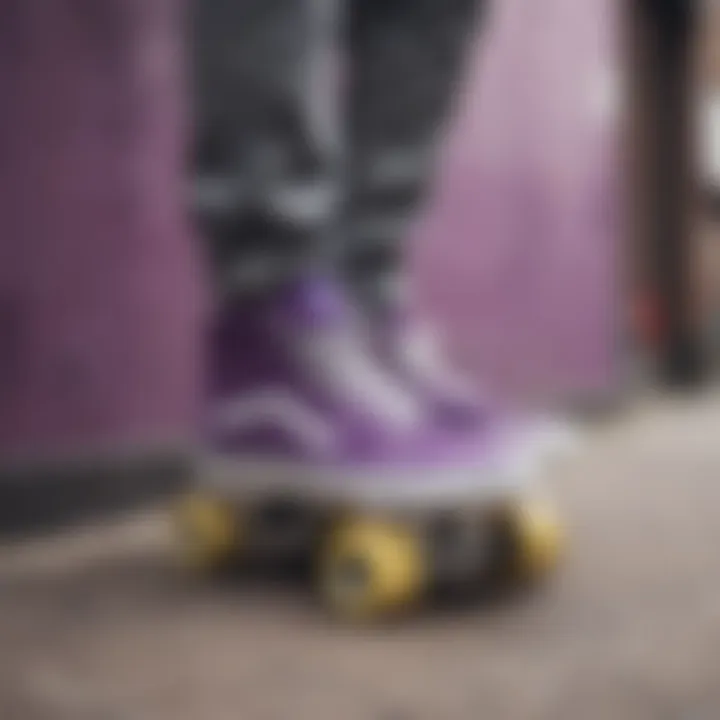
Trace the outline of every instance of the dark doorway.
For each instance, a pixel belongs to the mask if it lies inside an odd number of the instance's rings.
[[[633,238],[632,276],[633,304],[642,308],[640,324],[634,326],[645,348],[653,358],[658,378],[663,384],[679,387],[695,386],[702,381],[704,374],[702,341],[693,300],[692,253],[692,209],[695,193],[693,104],[694,52],[698,9],[692,0],[635,0],[629,5],[628,46],[630,119],[629,150],[631,234]]]

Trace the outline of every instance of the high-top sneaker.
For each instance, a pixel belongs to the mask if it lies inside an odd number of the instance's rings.
[[[482,427],[489,422],[496,423],[499,416],[503,416],[516,427],[516,436],[520,444],[517,451],[525,457],[535,457],[539,463],[568,458],[577,449],[578,439],[567,423],[557,418],[522,413],[501,401],[453,366],[445,352],[445,344],[441,333],[418,313],[405,289],[399,285],[397,289],[384,304],[366,313],[365,330],[378,358],[431,413],[439,424],[459,432],[476,432],[482,435]]]
[[[225,479],[265,492],[272,487],[366,500],[432,500],[496,486],[506,491],[508,483],[524,481],[508,440],[508,428],[487,418],[482,426],[439,423],[431,409],[380,362],[368,344],[353,311],[336,285],[325,279],[310,278],[264,296],[242,297],[226,306],[217,319],[212,338],[210,402],[206,431],[212,457],[227,460]]]

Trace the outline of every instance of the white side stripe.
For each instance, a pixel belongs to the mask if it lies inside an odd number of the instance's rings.
[[[472,381],[459,371],[451,367],[442,350],[442,339],[433,329],[427,326],[416,325],[410,330],[406,332],[401,345],[401,351],[409,369],[431,384],[458,398],[465,398],[469,401],[480,402],[480,396]]]
[[[331,425],[324,420],[321,416],[282,387],[262,389],[227,401],[216,408],[211,418],[212,425],[219,430],[241,432],[260,427],[275,426],[296,437],[303,445],[317,449],[325,450],[332,446],[335,434]]]
[[[417,399],[403,389],[375,360],[358,336],[346,331],[339,334],[321,334],[310,338],[300,347],[306,367],[311,369],[318,382],[322,383],[344,402],[370,415],[389,430],[406,431],[417,427],[421,417],[422,409]]]

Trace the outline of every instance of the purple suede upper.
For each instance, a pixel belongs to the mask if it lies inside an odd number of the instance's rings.
[[[332,442],[317,448],[301,441],[279,423],[269,420],[259,420],[257,425],[234,428],[232,423],[208,428],[210,445],[231,453],[291,460],[299,459],[353,464],[418,465],[476,464],[492,444],[495,433],[490,427],[450,428],[437,422],[432,412],[421,412],[415,424],[401,429],[386,422],[381,414],[374,414],[371,407],[347,401],[347,397],[335,393],[315,368],[306,367],[293,350],[295,342],[305,341],[315,333],[347,332],[352,314],[339,290],[329,281],[311,279],[297,284],[273,295],[247,297],[227,306],[218,317],[212,331],[210,375],[210,413],[218,405],[249,397],[264,389],[294,397],[332,429]]]

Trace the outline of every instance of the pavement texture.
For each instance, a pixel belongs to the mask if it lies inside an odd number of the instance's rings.
[[[187,578],[168,561],[169,539],[162,513],[156,512],[45,539],[25,539],[0,547],[0,719],[7,720],[716,720],[720,717],[720,394],[710,393],[694,399],[653,399],[588,429],[584,454],[553,480],[571,538],[562,572],[549,586],[528,597],[461,610],[431,611],[393,627],[366,629],[337,628],[319,613],[303,588],[266,578],[218,585]]]

